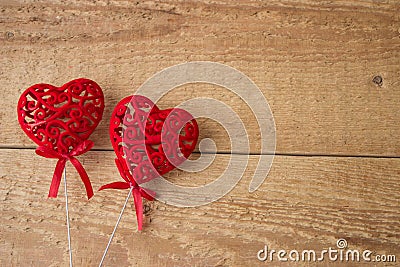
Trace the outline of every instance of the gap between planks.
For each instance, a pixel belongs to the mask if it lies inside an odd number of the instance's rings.
[[[381,159],[379,158],[386,159],[396,159],[400,158],[400,156],[375,155],[371,154],[363,154],[359,155],[351,154],[334,154],[312,153],[249,153],[249,154],[238,152],[218,151],[220,152],[214,153],[205,151],[204,154],[228,155],[247,155],[252,156],[265,155],[269,155],[295,157],[328,157],[351,158],[372,158]],[[0,149],[8,150],[35,150],[37,147],[8,146],[4,146],[0,145]],[[97,152],[107,152],[114,151],[111,149],[95,148],[90,151]],[[193,154],[200,154],[200,151],[194,151]]]

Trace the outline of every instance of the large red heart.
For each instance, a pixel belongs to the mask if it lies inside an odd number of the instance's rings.
[[[56,87],[48,84],[37,84],[30,87],[23,92],[19,100],[17,108],[19,122],[23,130],[33,141],[39,145],[35,152],[39,155],[48,158],[54,158],[58,159],[49,192],[49,197],[56,197],[61,180],[61,176],[67,160],[71,161],[77,170],[85,186],[88,198],[93,197],[93,192],[89,178],[81,163],[74,157],[84,153],[91,149],[93,142],[87,139],[95,129],[101,120],[104,108],[104,98],[103,93],[98,84],[93,81],[88,79],[81,78],[73,80],[60,87]]]
[[[44,146],[61,153],[67,153],[88,138],[95,129],[101,120],[104,108],[104,98],[103,93],[98,84],[93,81],[88,79],[80,78],[69,82],[60,87],[56,87],[48,84],[37,84],[30,87],[23,92],[18,103],[18,119],[21,126],[25,133],[36,143],[40,146]]]
[[[136,95],[131,97],[127,97],[120,101],[115,108],[112,114],[110,122],[110,139],[117,157],[115,161],[121,176],[126,182],[115,182],[108,184],[102,186],[99,190],[108,189],[130,189],[133,194],[138,224],[138,229],[142,230],[143,216],[142,196],[149,200],[154,200],[155,192],[141,187],[140,184],[151,180],[164,174],[173,169],[187,159],[194,149],[196,145],[198,137],[198,126],[196,120],[187,112],[181,109],[173,109],[159,110],[157,106],[149,99],[143,96]]]
[[[113,147],[119,160],[125,161],[136,183],[140,184],[151,180],[172,170],[187,159],[193,151],[197,143],[199,132],[197,122],[187,111],[177,108],[161,110],[149,99],[143,96],[136,95],[132,97],[127,97],[119,102],[114,111],[111,117],[110,128],[110,136]]]

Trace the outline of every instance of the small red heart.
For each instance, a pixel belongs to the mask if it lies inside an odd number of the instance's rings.
[[[161,110],[149,99],[143,96],[136,95],[125,98],[118,103],[111,117],[110,126],[110,136],[113,147],[118,159],[126,162],[131,173],[135,181],[139,184],[149,181],[172,170],[187,159],[194,150],[197,143],[199,132],[197,123],[191,114],[184,110],[177,108]]]
[[[59,187],[63,170],[68,159],[72,163],[78,172],[85,186],[89,200],[93,195],[93,190],[88,176],[83,166],[75,157],[89,151],[93,146],[93,142],[88,139],[101,120],[104,108],[104,97],[101,88],[93,81],[81,78],[69,82],[59,88],[48,84],[37,84],[30,87],[23,92],[19,100],[17,108],[19,124],[24,131],[33,141],[39,145],[35,152],[39,155],[48,158],[54,158],[58,159],[49,191],[49,197],[56,197],[58,192]]]
[[[36,143],[40,146],[46,147],[63,154],[67,153],[80,144],[90,136],[101,120],[104,108],[104,98],[103,93],[98,84],[93,81],[88,79],[80,78],[69,82],[60,87],[56,87],[48,84],[37,84],[30,87],[23,92],[18,103],[18,119],[21,126],[25,133]]]

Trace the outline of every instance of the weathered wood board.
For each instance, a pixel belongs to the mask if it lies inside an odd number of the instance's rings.
[[[124,216],[106,260],[106,266],[263,266],[269,263],[257,261],[257,253],[266,244],[275,249],[314,249],[319,251],[330,246],[335,247],[337,239],[345,238],[352,249],[371,249],[377,254],[397,254],[397,263],[400,257],[400,5],[397,1],[238,1],[74,1],[42,0],[36,1],[0,0],[0,192],[0,266],[67,266],[68,260],[63,194],[57,199],[46,199],[55,161],[38,157],[34,152],[35,144],[24,135],[17,122],[16,106],[20,93],[32,84],[43,82],[60,85],[74,78],[85,77],[95,80],[104,90],[106,106],[103,120],[91,138],[95,143],[95,150],[80,157],[91,178],[94,188],[119,179],[107,130],[112,109],[121,98],[133,94],[138,87],[155,73],[175,64],[198,60],[220,62],[235,68],[249,76],[261,90],[268,101],[275,119],[277,152],[270,173],[262,186],[254,194],[247,191],[260,151],[260,134],[255,117],[242,99],[222,88],[206,84],[189,84],[177,88],[165,95],[157,105],[165,109],[195,97],[209,97],[223,101],[239,114],[249,134],[251,155],[249,165],[243,178],[229,194],[214,203],[196,208],[178,208],[158,202],[146,202],[145,227],[142,233],[136,233],[136,221],[131,203]],[[100,191],[90,202],[86,201],[82,185],[73,167],[68,165],[72,242],[75,266],[97,266],[127,193],[123,191]],[[216,179],[225,169],[231,151],[227,133],[215,122],[201,117],[199,121],[200,137],[213,139],[217,146],[217,160],[206,170],[197,174],[174,171],[165,177],[172,182],[188,186],[198,186]],[[235,157],[247,159],[242,150],[235,151]]]
[[[145,225],[143,233],[137,233],[135,214],[131,203],[125,213],[106,261],[106,266],[138,266],[209,265],[244,266],[258,265],[257,252],[267,244],[274,249],[313,249],[319,251],[330,246],[336,247],[336,239],[345,238],[352,249],[369,249],[377,253],[395,254],[399,251],[400,203],[398,178],[400,173],[400,159],[392,159],[333,157],[308,157],[276,156],[270,175],[256,193],[248,193],[248,185],[259,156],[251,156],[247,170],[236,188],[223,198],[211,204],[195,208],[178,208],[158,202],[146,202]],[[68,262],[64,206],[62,192],[58,199],[46,199],[47,192],[53,168],[47,159],[35,157],[33,150],[16,150],[2,149],[1,154],[2,178],[0,193],[2,197],[1,236],[1,266],[13,265],[20,266],[30,265],[59,266]],[[98,263],[128,191],[99,191],[91,201],[86,200],[82,184],[72,166],[68,164],[71,227],[75,261],[78,266],[94,266]],[[119,174],[113,164],[114,152],[90,152],[81,157],[95,188],[99,188],[102,184],[115,181]],[[180,185],[199,185],[216,179],[227,165],[229,155],[218,155],[213,164],[205,171],[194,174],[188,174],[178,171],[168,174],[165,178]],[[22,163],[14,164],[13,158],[19,158]]]

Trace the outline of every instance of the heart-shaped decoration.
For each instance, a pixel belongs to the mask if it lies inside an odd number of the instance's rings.
[[[108,184],[102,186],[99,190],[110,189],[130,189],[133,194],[138,224],[138,229],[141,230],[143,221],[143,212],[142,197],[152,201],[156,193],[150,190],[141,187],[140,184],[147,182],[168,172],[186,160],[193,151],[196,145],[198,137],[198,126],[196,120],[187,112],[181,109],[176,109],[159,110],[157,106],[149,99],[143,96],[136,95],[125,98],[118,103],[111,116],[109,132],[112,145],[117,156],[115,161],[121,176],[126,182],[115,182]]]
[[[172,170],[186,160],[194,150],[197,143],[199,132],[197,123],[191,114],[182,109],[176,108],[161,110],[149,99],[143,96],[136,95],[121,100],[115,109],[112,115],[110,125],[110,136],[113,147],[118,159],[125,161],[135,181],[139,184],[149,181]]]
[[[67,153],[88,138],[95,129],[101,120],[104,108],[104,98],[103,93],[98,84],[93,81],[88,79],[80,78],[69,82],[60,87],[56,87],[48,84],[37,84],[30,87],[23,92],[18,103],[18,119],[21,126],[25,133],[36,143],[40,146],[44,146],[61,153]]]
[[[81,164],[75,157],[89,151],[93,146],[93,142],[88,139],[95,129],[101,120],[104,108],[104,98],[103,93],[98,84],[93,81],[88,79],[81,78],[73,80],[60,87],[56,87],[48,84],[37,84],[30,87],[24,91],[20,97],[17,108],[19,122],[21,127],[28,136],[39,146],[36,150],[37,154],[44,157],[58,159],[49,193],[49,197],[56,197],[61,179],[61,175],[67,160],[70,160],[79,173],[86,188],[88,198],[93,197],[93,192],[90,181],[85,170]]]

